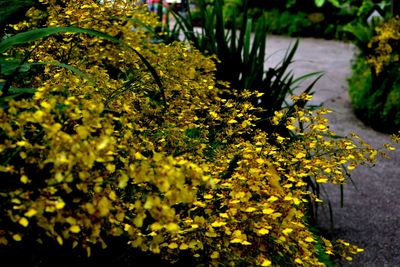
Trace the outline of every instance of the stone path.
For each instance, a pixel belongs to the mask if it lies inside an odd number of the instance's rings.
[[[400,266],[400,150],[390,153],[391,160],[380,159],[374,167],[363,166],[353,171],[353,180],[357,188],[350,184],[346,185],[344,191],[344,207],[340,208],[340,194],[339,187],[329,186],[327,190],[333,207],[335,224],[333,231],[329,230],[329,218],[326,214],[319,219],[321,227],[328,230],[336,238],[342,238],[365,249],[365,251],[355,257],[352,263],[346,263],[342,266],[378,267],[391,266]],[[354,132],[374,147],[379,148],[385,143],[390,141],[389,135],[377,132],[366,126],[356,118],[352,111],[351,105],[347,91],[347,84],[346,79],[351,73],[351,61],[356,50],[351,44],[335,41],[329,41],[310,38],[300,39],[300,44],[292,67],[296,75],[302,75],[310,72],[319,71],[325,72],[324,76],[315,86],[314,104],[322,104],[333,111],[329,116],[331,128],[340,135]],[[267,39],[267,52],[270,56],[266,63],[267,66],[275,66],[282,58],[289,44],[294,43],[295,39],[286,37],[270,36]]]

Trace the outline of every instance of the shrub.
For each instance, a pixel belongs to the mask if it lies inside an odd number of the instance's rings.
[[[349,80],[350,90],[350,94],[355,112],[366,124],[370,125],[374,128],[381,131],[394,133],[400,130],[399,112],[398,92],[400,85],[400,81],[398,76],[400,68],[399,57],[398,51],[400,42],[399,30],[400,22],[400,18],[393,18],[376,27],[373,36],[371,40],[367,39],[359,45],[362,49],[360,54],[353,65],[353,75]]]
[[[224,84],[215,80],[215,65],[211,58],[182,43],[152,43],[152,36],[142,25],[157,26],[155,16],[126,1],[106,1],[103,5],[90,0],[70,1],[44,1],[41,9],[33,8],[27,12],[27,20],[11,27],[27,33],[24,37],[55,28],[50,27],[76,25],[54,33],[10,45],[22,35],[9,37],[2,42],[2,88],[0,116],[1,199],[0,242],[4,247],[31,240],[46,244],[52,241],[60,246],[85,250],[89,256],[94,248],[112,246],[114,238],[147,254],[158,255],[172,263],[182,261],[185,255],[191,260],[186,265],[211,265],[254,266],[285,265],[322,266],[321,253],[334,254],[332,244],[309,230],[306,213],[307,203],[320,200],[306,189],[308,184],[345,183],[347,170],[374,159],[377,152],[358,139],[338,138],[329,129],[324,108],[313,112],[294,105],[291,110],[285,109],[275,112],[271,122],[274,127],[283,126],[295,134],[292,139],[272,130],[268,133],[254,127],[258,119],[254,114],[257,109],[250,102],[259,92],[224,90]],[[3,70],[11,66],[14,74],[21,73],[21,66],[36,66],[35,63],[44,63],[22,75],[3,74]],[[310,95],[293,96],[294,104],[307,101]],[[357,247],[351,247],[351,253],[361,252]],[[229,92],[236,97],[221,98]]]

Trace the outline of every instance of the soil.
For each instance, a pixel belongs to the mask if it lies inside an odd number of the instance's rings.
[[[327,196],[325,196],[325,203],[329,199],[333,207],[334,221],[333,229],[331,228],[327,205],[323,206],[318,222],[320,227],[334,238],[344,239],[365,249],[363,253],[356,255],[352,262],[339,262],[343,266],[377,267],[392,266],[400,266],[400,150],[388,153],[391,159],[379,158],[375,166],[361,166],[352,172],[352,178],[354,185],[350,182],[344,186],[344,206],[341,208],[340,193],[340,187],[334,185],[326,186]],[[323,71],[324,75],[318,82],[314,88],[315,93],[311,104],[321,105],[334,111],[328,115],[331,129],[340,135],[346,135],[353,131],[374,148],[381,148],[384,143],[390,142],[390,135],[378,132],[365,125],[354,115],[348,94],[347,79],[351,74],[351,62],[357,50],[353,45],[343,42],[310,38],[302,38],[292,66],[294,73],[298,76],[317,71]],[[269,56],[265,66],[275,66],[283,57],[289,45],[295,43],[296,39],[270,35],[267,39],[267,52]],[[303,83],[302,88],[308,83]]]

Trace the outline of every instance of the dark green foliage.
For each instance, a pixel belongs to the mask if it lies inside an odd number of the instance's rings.
[[[377,130],[390,133],[396,132],[400,130],[400,78],[398,75],[400,68],[399,64],[395,64],[392,69],[387,70],[385,74],[375,75],[363,57],[358,57],[353,65],[353,72],[352,76],[349,80],[349,91],[352,102],[353,108],[357,116],[364,122]]]
[[[255,18],[262,16],[267,17],[268,32],[273,34],[308,37],[316,37],[330,39],[335,38],[346,39],[346,34],[341,30],[348,24],[354,24],[366,21],[372,10],[377,6],[383,11],[384,15],[390,15],[390,1],[387,0],[376,3],[372,0],[332,1],[337,4],[332,4],[331,1],[327,1],[321,6],[317,6],[315,0],[297,0],[275,1],[269,1],[249,0],[250,17]],[[232,6],[230,2],[244,2],[240,0],[225,0],[224,13],[231,13]],[[239,23],[242,19],[242,12],[240,11],[238,16],[234,19]]]
[[[307,14],[303,12],[299,12],[294,14],[289,11],[284,11],[282,12],[277,9],[272,9],[264,13],[268,26],[268,32],[275,34],[282,34],[291,36],[295,36],[306,35],[307,29],[311,27],[313,23],[307,18]]]
[[[377,73],[373,62],[379,62],[379,58],[370,62],[366,62],[381,53],[381,49],[376,43],[376,36],[383,33],[376,32],[376,28],[391,22],[382,22],[378,20],[373,20],[371,24],[361,23],[347,25],[344,29],[348,36],[359,49],[359,53],[352,67],[354,72],[349,80],[349,92],[351,97],[354,110],[357,116],[364,122],[377,130],[390,133],[396,132],[400,130],[400,100],[399,96],[400,84],[400,63],[395,60],[395,56],[398,52],[399,46],[399,41],[382,38],[381,43],[386,42],[391,50],[392,60],[386,63],[382,63],[382,70]]]

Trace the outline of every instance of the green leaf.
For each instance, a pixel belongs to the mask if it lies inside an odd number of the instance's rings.
[[[29,94],[31,95],[35,93],[36,88],[18,88],[12,87],[8,90],[9,94],[8,95],[2,96],[0,98],[0,106],[5,106],[7,100],[13,99],[20,96],[25,94]],[[0,88],[1,90],[3,86],[0,82]]]
[[[252,25],[251,21],[253,20],[249,19],[248,20],[246,26],[244,38],[243,55],[243,60],[246,64],[248,62],[250,50],[250,42]]]
[[[0,55],[6,51],[10,48],[14,46],[25,44],[30,42],[38,40],[45,37],[59,33],[65,32],[74,33],[84,33],[103,38],[112,41],[116,43],[122,43],[121,41],[114,37],[104,33],[98,31],[76,27],[74,26],[70,26],[66,27],[51,27],[35,29],[19,33],[5,39],[0,43]]]
[[[322,7],[324,5],[325,1],[326,0],[314,0],[316,6],[318,7]]]
[[[6,60],[0,59],[1,70],[0,74],[7,76],[13,74],[16,69],[19,68],[18,72],[25,72],[29,70],[30,70],[31,66],[38,65],[52,65],[65,68],[77,74],[83,78],[89,81],[91,81],[91,79],[81,71],[75,67],[74,67],[70,65],[58,62],[38,62],[20,64],[22,63],[18,60]]]
[[[19,88],[11,87],[9,90],[10,93],[15,94],[21,94],[23,93],[34,94],[36,90],[36,88]]]
[[[334,6],[338,8],[342,7],[341,6],[340,2],[337,0],[329,0],[330,3]]]
[[[29,70],[31,66],[22,64],[21,63],[19,60],[12,59],[8,59],[0,58],[0,75],[4,76],[8,76],[13,74],[15,70],[19,68],[20,73],[21,72],[25,72]]]

